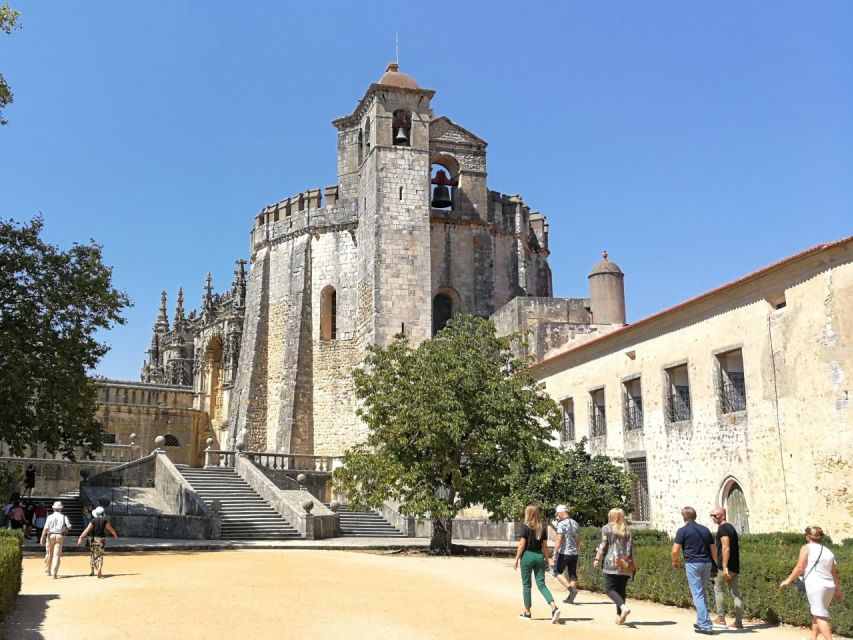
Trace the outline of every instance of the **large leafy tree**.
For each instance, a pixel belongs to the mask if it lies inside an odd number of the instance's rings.
[[[356,394],[363,404],[359,414],[368,428],[367,441],[349,450],[344,457],[344,466],[335,472],[335,482],[357,508],[375,508],[385,500],[399,500],[403,514],[432,518],[431,550],[444,554],[451,550],[451,519],[463,508],[481,503],[497,519],[506,516],[507,499],[519,474],[510,470],[527,468],[547,450],[551,433],[559,426],[559,407],[537,386],[524,361],[513,354],[514,337],[496,337],[494,324],[487,320],[463,314],[457,316],[434,338],[412,348],[405,336],[398,336],[390,346],[372,348],[363,367],[354,372]]]
[[[22,454],[27,446],[42,444],[51,452],[58,451],[73,459],[75,447],[97,451],[101,446],[101,425],[95,420],[96,390],[89,374],[108,350],[107,345],[97,340],[97,332],[125,322],[119,312],[130,304],[126,294],[113,288],[111,269],[103,264],[100,246],[91,241],[87,244],[75,244],[65,252],[41,239],[43,220],[37,216],[29,224],[0,219],[0,437],[15,454]]]
[[[18,22],[19,12],[12,9],[9,5],[4,3],[0,7],[0,30],[8,34],[14,29],[20,26]],[[4,125],[8,123],[2,116],[2,109],[13,101],[13,95],[8,84],[2,74],[0,74],[0,125]]]

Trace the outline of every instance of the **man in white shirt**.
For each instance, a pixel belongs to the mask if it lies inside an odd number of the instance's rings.
[[[53,505],[53,513],[49,515],[43,528],[40,543],[45,545],[46,550],[45,561],[45,572],[49,575],[53,575],[54,579],[58,578],[58,571],[60,564],[64,539],[65,534],[70,530],[71,524],[69,520],[62,512],[63,507],[62,502],[56,501]]]

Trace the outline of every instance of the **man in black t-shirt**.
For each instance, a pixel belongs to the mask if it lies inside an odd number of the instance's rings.
[[[719,570],[715,580],[714,590],[717,612],[717,617],[714,621],[714,626],[720,628],[742,629],[743,603],[740,597],[739,588],[739,579],[740,569],[738,532],[726,519],[726,509],[717,506],[710,514],[713,521],[717,523],[718,527],[716,534],[717,564]],[[733,624],[727,628],[725,618],[725,587],[728,583],[734,603],[735,619]]]

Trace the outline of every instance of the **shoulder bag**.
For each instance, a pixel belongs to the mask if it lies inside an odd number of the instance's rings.
[[[796,584],[796,588],[799,593],[806,596],[806,591],[805,580],[816,567],[819,561],[824,548],[821,544],[821,549],[817,558],[809,571],[805,575],[801,575],[797,577]]]

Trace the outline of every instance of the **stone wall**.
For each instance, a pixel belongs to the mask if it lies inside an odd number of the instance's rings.
[[[836,539],[853,536],[853,501],[849,483],[853,453],[849,380],[853,366],[853,240],[795,259],[694,301],[557,356],[532,368],[554,400],[573,399],[576,438],[589,435],[589,393],[604,387],[606,407],[606,436],[599,438],[596,447],[609,455],[646,460],[653,527],[672,532],[680,524],[679,508],[690,503],[702,516],[711,507],[725,502],[728,488],[735,482],[742,488],[747,503],[749,531],[800,530],[808,524],[820,524]],[[725,412],[720,402],[721,354],[740,349],[742,354],[746,394],[746,411]],[[687,364],[692,414],[689,420],[672,422],[667,418],[668,368]],[[642,384],[643,429],[630,431],[625,428],[623,382],[638,375]]]
[[[90,474],[96,474],[116,467],[118,463],[89,461],[72,462],[64,460],[53,460],[22,458],[0,458],[0,464],[10,467],[18,471],[22,479],[25,470],[29,464],[33,464],[36,470],[36,483],[34,495],[39,496],[55,497],[62,493],[76,491],[82,479],[80,471],[85,471]],[[15,488],[9,488],[13,491],[23,492],[23,481]]]

